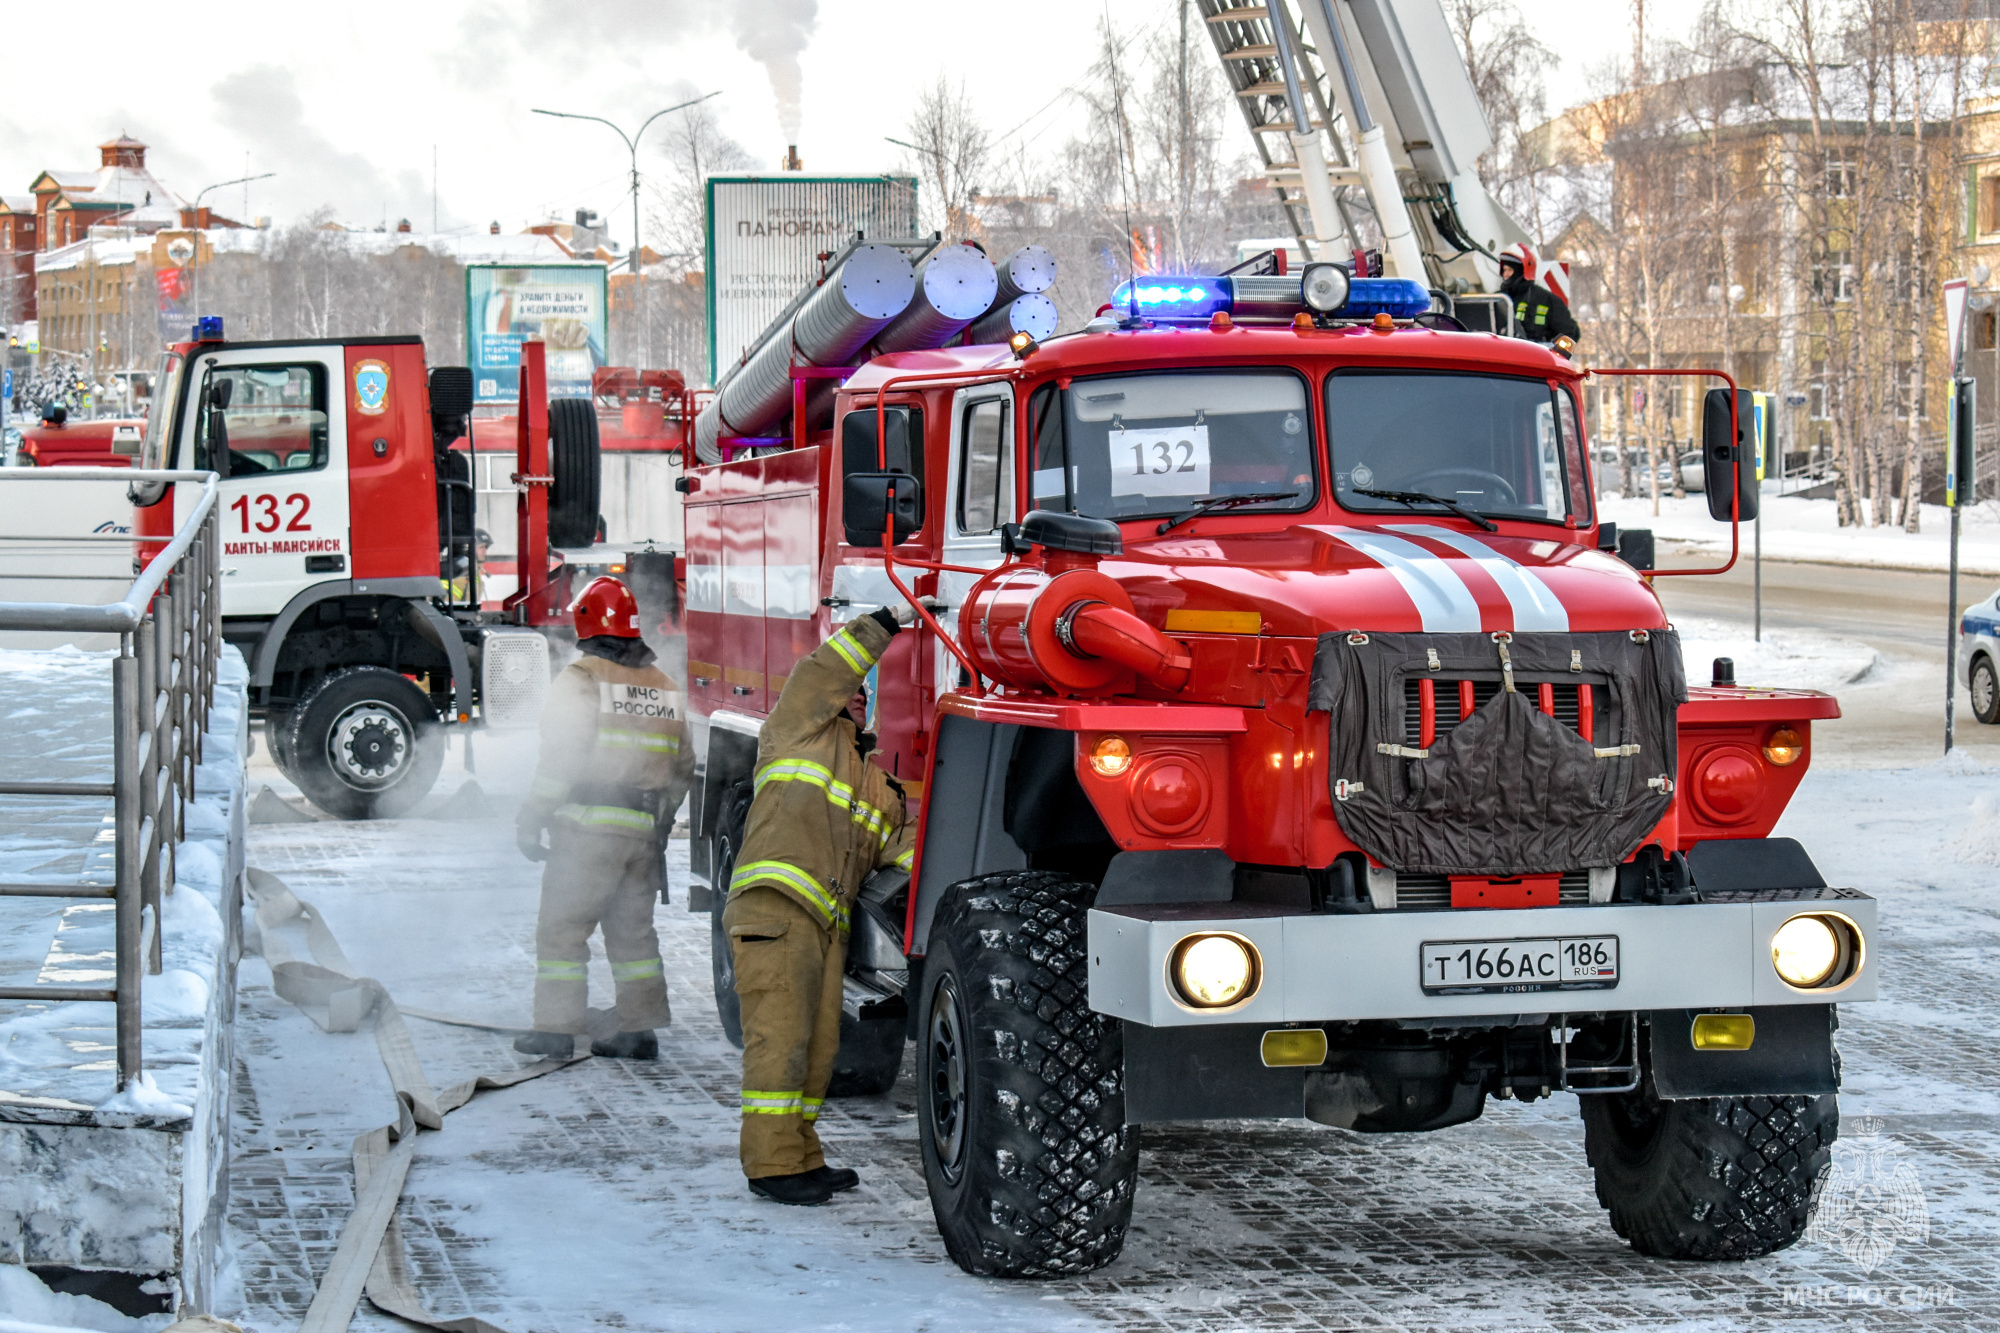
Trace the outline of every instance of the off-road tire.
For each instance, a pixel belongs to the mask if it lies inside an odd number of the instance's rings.
[[[939,905],[926,955],[917,1028],[920,1149],[937,1226],[953,1261],[974,1275],[1028,1277],[1072,1275],[1095,1270],[1117,1258],[1126,1237],[1137,1183],[1138,1131],[1124,1123],[1122,1028],[1088,1007],[1085,915],[1095,890],[1088,884],[1052,872],[1016,871],[972,879],[951,887]]]
[[[556,398],[549,405],[549,441],[553,481],[548,506],[549,544],[561,548],[589,547],[596,541],[599,528],[601,463],[599,431],[594,401],[588,398]]]
[[[393,818],[406,813],[429,793],[442,767],[445,749],[442,731],[429,697],[401,674],[373,665],[339,669],[322,678],[292,709],[286,747],[291,766],[289,774],[315,806],[341,819]],[[390,756],[378,771],[359,767],[352,745],[378,743],[386,739]],[[336,736],[337,731],[357,719],[367,728],[372,708],[376,730],[368,735]],[[336,763],[331,749],[338,743],[349,758]]]
[[[721,801],[718,834],[713,845],[711,892],[711,977],[718,1018],[726,1038],[740,1050],[744,1045],[740,1001],[735,989],[734,959],[722,919],[728,899],[730,882],[744,834],[752,791],[751,783],[743,781],[726,790]]]
[[[1649,1081],[1634,1093],[1581,1096],[1587,1157],[1594,1170],[1599,1203],[1609,1211],[1614,1229],[1639,1253],[1669,1259],[1738,1260],[1762,1256],[1793,1245],[1808,1227],[1818,1179],[1828,1165],[1839,1125],[1836,1095],[1661,1100],[1654,1095]]]
[[[290,737],[292,714],[290,710],[274,708],[267,712],[263,726],[265,744],[273,763],[288,780],[296,781],[290,749]]]
[[[1975,658],[1970,668],[1968,684],[1973,713],[1980,723],[1990,725],[2000,722],[2000,672],[1990,657],[1982,654]]]

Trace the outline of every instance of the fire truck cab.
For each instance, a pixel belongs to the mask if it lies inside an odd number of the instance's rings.
[[[165,354],[140,452],[143,467],[213,470],[220,475],[224,637],[241,648],[250,666],[252,695],[272,757],[317,806],[340,817],[359,818],[402,814],[428,793],[442,765],[447,727],[534,725],[550,675],[549,637],[564,625],[566,571],[548,555],[548,514],[553,504],[561,526],[588,531],[596,527],[596,419],[587,401],[563,400],[523,413],[521,456],[528,456],[531,424],[541,466],[518,468],[540,478],[537,507],[527,586],[498,608],[483,604],[476,579],[445,577],[474,564],[473,493],[464,464],[452,465],[452,445],[466,436],[472,404],[470,373],[461,367],[426,368],[422,342],[414,336],[231,343],[218,318],[208,317]],[[193,494],[154,482],[133,488],[137,538],[165,538]],[[551,484],[550,453],[563,474]]]
[[[690,471],[687,517],[689,688],[703,763],[695,810],[695,870],[718,921],[747,805],[757,732],[796,660],[850,618],[910,597],[935,595],[942,610],[896,640],[868,677],[881,762],[921,812],[916,870],[861,886],[849,949],[842,1074],[854,1088],[886,1087],[914,1036],[923,1166],[946,1249],[968,1272],[1024,1276],[1087,1271],[1118,1255],[1133,1204],[1140,1125],[1179,1120],[1302,1116],[1355,1132],[1423,1132],[1477,1118],[1488,1101],[1578,1093],[1601,1201],[1635,1249],[1673,1258],[1747,1258],[1794,1242],[1837,1128],[1836,1004],[1875,998],[1874,900],[1826,882],[1798,843],[1769,835],[1809,763],[1813,722],[1839,716],[1823,693],[1688,682],[1676,633],[1650,583],[1595,512],[1578,368],[1554,350],[1440,321],[1424,285],[1315,264],[1304,275],[1140,280],[1079,334],[875,357],[844,381],[830,429]],[[1710,508],[1726,520],[1755,513],[1727,388],[1709,399]],[[717,931],[717,1001],[731,1017],[727,944]]]

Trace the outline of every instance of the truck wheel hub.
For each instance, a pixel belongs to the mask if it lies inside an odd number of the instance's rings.
[[[948,1179],[955,1182],[962,1173],[966,1130],[965,1052],[955,983],[948,977],[941,979],[933,996],[929,1039],[930,1073],[927,1108],[940,1167]]]
[[[348,785],[367,790],[378,790],[392,785],[402,776],[412,753],[409,724],[399,712],[378,702],[365,702],[352,706],[337,718],[329,736],[328,754],[335,772]]]

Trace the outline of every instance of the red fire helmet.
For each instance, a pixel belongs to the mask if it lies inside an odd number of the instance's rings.
[[[1533,248],[1524,243],[1517,242],[1500,251],[1499,260],[1503,263],[1512,263],[1521,269],[1523,277],[1531,283],[1539,280],[1539,257]]]
[[[594,579],[577,599],[572,608],[574,628],[578,639],[605,636],[624,638],[641,638],[638,608],[632,592],[618,579],[605,576]]]

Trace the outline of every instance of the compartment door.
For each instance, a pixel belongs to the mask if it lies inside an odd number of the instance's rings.
[[[773,706],[796,663],[818,646],[819,637],[816,630],[818,575],[817,571],[819,530],[815,492],[801,492],[763,500],[765,620],[765,671],[767,694]]]

